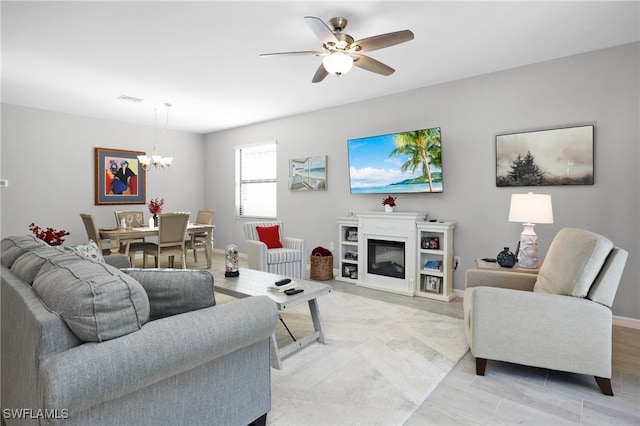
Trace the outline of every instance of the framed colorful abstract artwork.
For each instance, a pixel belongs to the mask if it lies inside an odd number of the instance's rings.
[[[146,173],[136,156],[146,154],[143,152],[102,148],[95,148],[95,205],[124,204],[146,204]]]

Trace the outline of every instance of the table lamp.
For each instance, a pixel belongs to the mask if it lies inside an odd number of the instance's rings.
[[[519,222],[523,223],[524,228],[520,236],[520,241],[518,259],[518,265],[523,268],[537,268],[538,264],[537,249],[537,236],[534,230],[535,223],[553,223],[553,216],[551,196],[547,194],[534,194],[530,192],[527,194],[512,194],[508,221],[513,222]]]

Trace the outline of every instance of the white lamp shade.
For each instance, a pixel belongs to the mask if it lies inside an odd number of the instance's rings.
[[[547,194],[534,194],[530,192],[527,194],[512,194],[508,220],[511,222],[530,223],[553,223],[553,214],[551,196]]]
[[[323,58],[323,64],[327,72],[338,75],[343,74],[349,71],[353,64],[353,59],[351,56],[341,52],[335,52]]]

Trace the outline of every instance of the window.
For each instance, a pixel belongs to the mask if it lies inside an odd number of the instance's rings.
[[[235,147],[236,155],[236,216],[243,217],[276,218],[276,188],[277,184],[276,173],[276,141],[272,141],[257,144]]]

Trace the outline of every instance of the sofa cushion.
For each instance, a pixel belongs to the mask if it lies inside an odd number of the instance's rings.
[[[97,243],[91,240],[83,244],[72,246],[65,247],[69,250],[74,251],[83,256],[100,262],[104,262],[104,258],[101,250]]]
[[[267,245],[267,249],[277,248],[281,248],[283,247],[280,240],[279,229],[279,225],[272,226],[265,226],[267,227],[256,226],[256,228],[260,241]]]
[[[269,250],[267,254],[267,263],[272,264],[287,263],[301,261],[302,259],[302,250],[292,249],[279,248],[277,249]]]
[[[150,308],[147,296],[141,285],[132,277],[107,264],[88,259],[76,253],[67,252],[63,255],[48,259],[34,280],[33,287],[42,299],[46,306],[60,316],[79,339],[86,342],[100,342],[118,337],[139,330],[149,319]]]
[[[24,235],[22,236],[13,236],[4,238],[0,243],[1,257],[0,262],[5,266],[9,268],[11,267],[16,259],[26,252],[32,249],[49,245],[45,242],[37,238],[33,235]]]
[[[204,270],[149,269],[127,268],[121,270],[130,275],[140,283],[147,294],[150,304],[150,320],[153,320],[209,307],[215,305],[214,286],[214,279],[210,271]]]
[[[47,245],[47,246],[35,248],[21,255],[13,264],[10,269],[18,277],[30,285],[32,285],[41,268],[47,261],[50,258],[62,255],[66,253],[65,249],[59,246],[52,247]]]
[[[584,298],[587,294],[613,247],[613,243],[605,237],[589,231],[573,228],[565,228],[560,230],[552,242],[545,259],[540,269],[533,292],[541,292],[554,294],[567,295]]]

